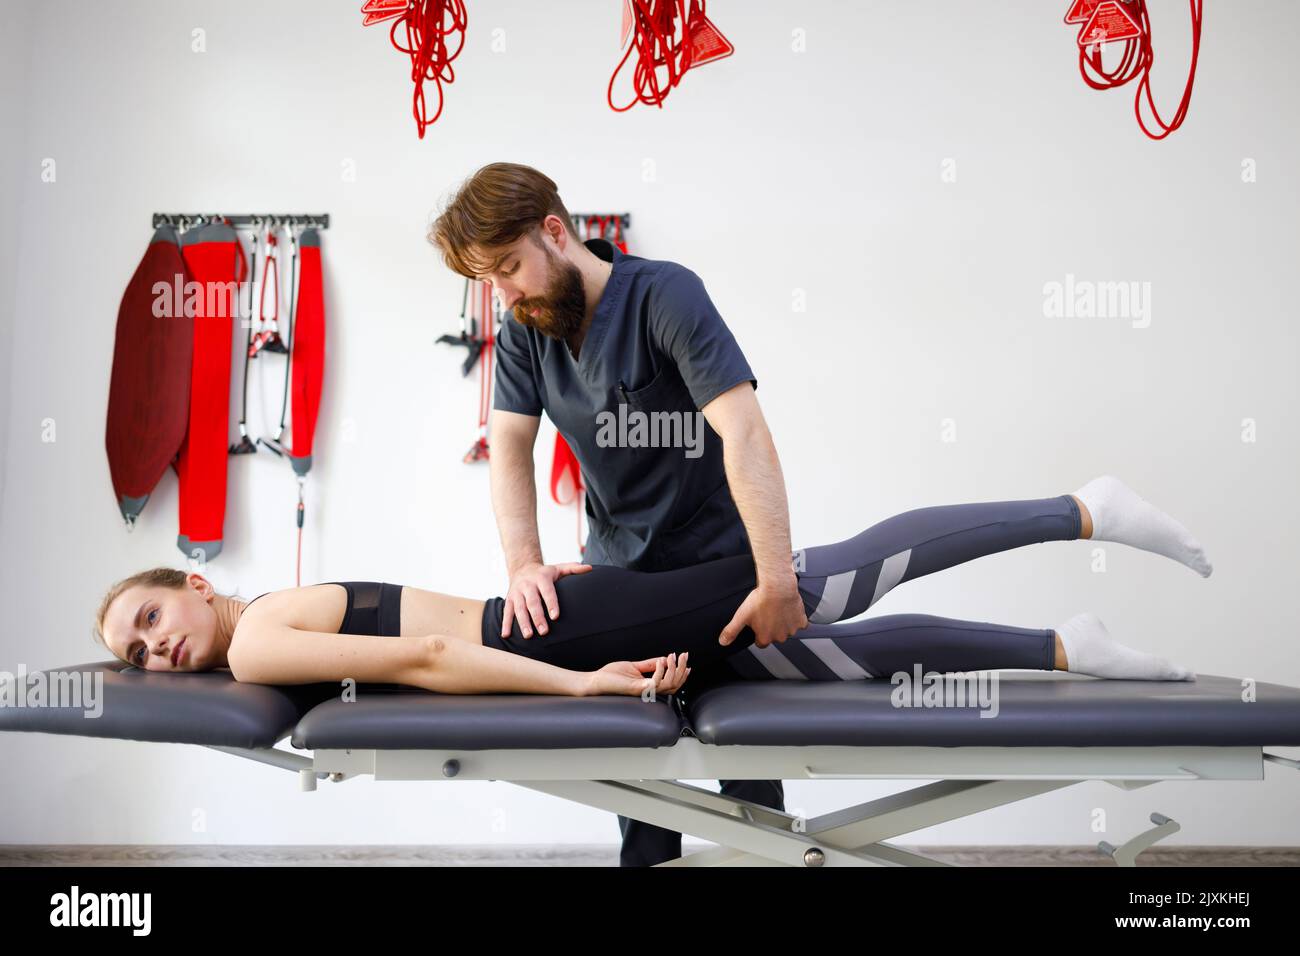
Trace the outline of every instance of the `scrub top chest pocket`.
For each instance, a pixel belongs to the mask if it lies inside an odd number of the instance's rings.
[[[642,480],[658,480],[666,486],[659,491],[674,500],[695,480],[687,480],[684,472],[672,480],[672,473],[682,470],[694,471],[704,454],[706,445],[721,441],[698,409],[677,368],[671,363],[662,363],[653,377],[639,388],[628,388],[629,376],[618,378],[614,391],[617,426],[627,440],[627,457],[641,469],[656,464],[654,476],[642,475]]]
[[[615,389],[616,402],[626,405],[628,448],[636,461],[669,454],[684,456],[687,462],[699,459],[707,428],[703,417],[698,411],[683,380],[671,364],[663,364],[650,380],[639,388],[628,388],[628,378],[620,378]]]
[[[649,381],[639,387],[629,388],[627,376],[619,379],[615,392],[617,401],[627,404],[630,410],[642,411],[648,414],[658,411],[697,411],[682,378],[670,364],[663,364]]]

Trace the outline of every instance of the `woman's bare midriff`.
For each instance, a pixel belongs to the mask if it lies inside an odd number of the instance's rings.
[[[426,590],[411,586],[405,586],[402,593],[401,608],[401,635],[406,636],[441,634],[481,646],[482,617],[486,601],[466,598]]]

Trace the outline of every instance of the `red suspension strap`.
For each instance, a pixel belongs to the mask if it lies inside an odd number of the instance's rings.
[[[689,9],[685,0],[624,0],[623,42],[634,25],[633,41],[612,74],[607,92],[607,102],[613,111],[625,111],[640,102],[662,107],[663,100],[689,69],[730,55],[735,49],[705,15],[705,0],[690,0]],[[615,80],[634,50],[638,52],[633,83],[636,97],[624,107],[616,106],[612,100]],[[667,71],[662,87],[658,73],[660,67]]]
[[[1192,29],[1191,57],[1186,84],[1176,110],[1168,122],[1161,117],[1152,97],[1150,87],[1150,71],[1154,60],[1151,25],[1145,0],[1072,0],[1064,22],[1083,24],[1078,37],[1080,73],[1086,83],[1094,89],[1109,89],[1121,86],[1137,78],[1138,84],[1134,104],[1135,115],[1142,131],[1153,140],[1162,140],[1181,125],[1188,112],[1198,58],[1202,19],[1202,0],[1189,0]],[[1123,46],[1119,62],[1110,68],[1103,67],[1102,46],[1121,41]],[[1143,116],[1142,102],[1144,97],[1154,122],[1156,133]]]
[[[612,240],[613,244],[618,247],[622,253],[627,254],[628,251],[626,242],[623,238],[621,229],[622,225],[622,216],[617,216],[614,218],[615,230],[615,234]],[[605,234],[602,229],[602,236]]]
[[[550,493],[553,501],[560,506],[575,505],[575,533],[580,557],[585,553],[585,544],[582,529],[582,521],[585,486],[579,461],[562,434],[557,430],[555,436],[550,482]],[[601,238],[605,237],[606,217],[590,216],[585,221],[579,220],[585,234],[591,236],[595,234],[594,225],[599,225]]]
[[[1142,19],[1142,27],[1147,43],[1148,66],[1140,79],[1134,107],[1138,122],[1144,133],[1154,140],[1161,140],[1181,125],[1186,116],[1190,102],[1199,51],[1202,17],[1202,0],[1189,0],[1192,29],[1192,40],[1189,70],[1184,90],[1175,113],[1167,124],[1162,120],[1152,98],[1150,88],[1150,65],[1153,58],[1150,45],[1151,29],[1144,0],[1139,0]],[[1162,131],[1158,134],[1152,132],[1143,119],[1141,103],[1144,96],[1155,123]]]
[[[278,331],[279,282],[278,261],[278,239],[268,224],[261,237],[264,244],[264,275],[258,303],[257,331],[252,336],[248,346],[248,358],[255,358],[262,350],[278,353],[287,353],[287,349]],[[267,288],[271,289],[273,297],[273,313],[268,319],[265,301]],[[256,245],[259,237],[255,231],[252,242]]]
[[[579,461],[561,433],[556,431],[550,482],[551,497],[557,505],[575,504],[576,536],[580,555],[585,555],[585,545],[582,524],[584,509],[585,486]],[[577,224],[582,228],[581,235],[594,236],[598,226],[600,238],[608,238],[624,255],[629,251],[622,234],[623,215],[602,216],[592,215],[583,220],[578,218]],[[614,228],[613,238],[607,235],[612,221]]]
[[[411,78],[414,84],[413,104],[412,109],[419,137],[423,139],[426,127],[437,121],[443,107],[442,83],[454,82],[454,71],[451,64],[463,49],[467,16],[464,0],[368,0],[361,9],[364,27],[389,19],[397,18],[390,29],[390,40],[395,49],[408,55],[411,61]],[[428,118],[423,87],[425,79],[434,81],[438,88],[438,107],[432,118]],[[449,50],[449,38],[459,34],[454,50]],[[405,45],[397,38],[401,30],[405,31]]]
[[[582,478],[580,465],[575,455],[561,434],[557,430],[553,456],[550,485],[550,494],[557,505],[576,504],[576,533],[580,556],[586,550],[582,533],[583,498],[585,491],[585,485]]]
[[[491,406],[491,391],[493,383],[493,362],[496,318],[494,311],[491,288],[488,283],[480,282],[476,296],[481,319],[482,341],[480,372],[480,399],[478,425],[478,436],[473,446],[463,457],[463,462],[471,463],[489,460],[489,447],[487,437],[487,429]]]

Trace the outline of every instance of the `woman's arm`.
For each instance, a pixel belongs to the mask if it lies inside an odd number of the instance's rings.
[[[285,685],[341,681],[350,678],[359,682],[417,685],[429,658],[427,636],[383,637],[301,629],[272,619],[242,621],[227,655],[227,663],[236,681]]]
[[[443,693],[511,692],[579,696],[610,694],[635,696],[671,694],[680,688],[690,674],[686,655],[658,657],[636,662],[612,662],[595,671],[574,671],[494,648],[435,635],[429,639],[431,648],[428,682],[420,685]],[[644,677],[642,672],[651,672],[651,677]]]
[[[577,696],[605,693],[638,694],[653,685],[656,693],[670,693],[685,680],[686,670],[659,659],[619,665],[621,669],[611,674],[609,667],[595,672],[573,671],[512,653],[440,635],[404,637],[381,637],[309,631],[267,621],[252,628],[231,646],[227,662],[236,681],[272,684],[296,684],[340,681],[351,678],[359,683],[398,683],[444,693],[478,693],[509,692]],[[639,678],[633,668],[642,666],[655,672],[653,678]]]
[[[510,692],[574,696],[585,696],[594,692],[591,673],[575,671],[494,648],[437,635],[426,638],[428,652],[420,686],[443,693],[475,693]]]

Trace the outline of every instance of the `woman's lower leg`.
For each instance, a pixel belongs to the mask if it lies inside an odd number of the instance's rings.
[[[1039,542],[1077,540],[1084,529],[1078,499],[1069,493],[1049,498],[987,502],[926,507],[904,512],[881,521],[852,538],[833,544],[807,548],[794,553],[794,566],[810,623],[827,624],[851,618],[868,609],[899,583],[987,555]]]

